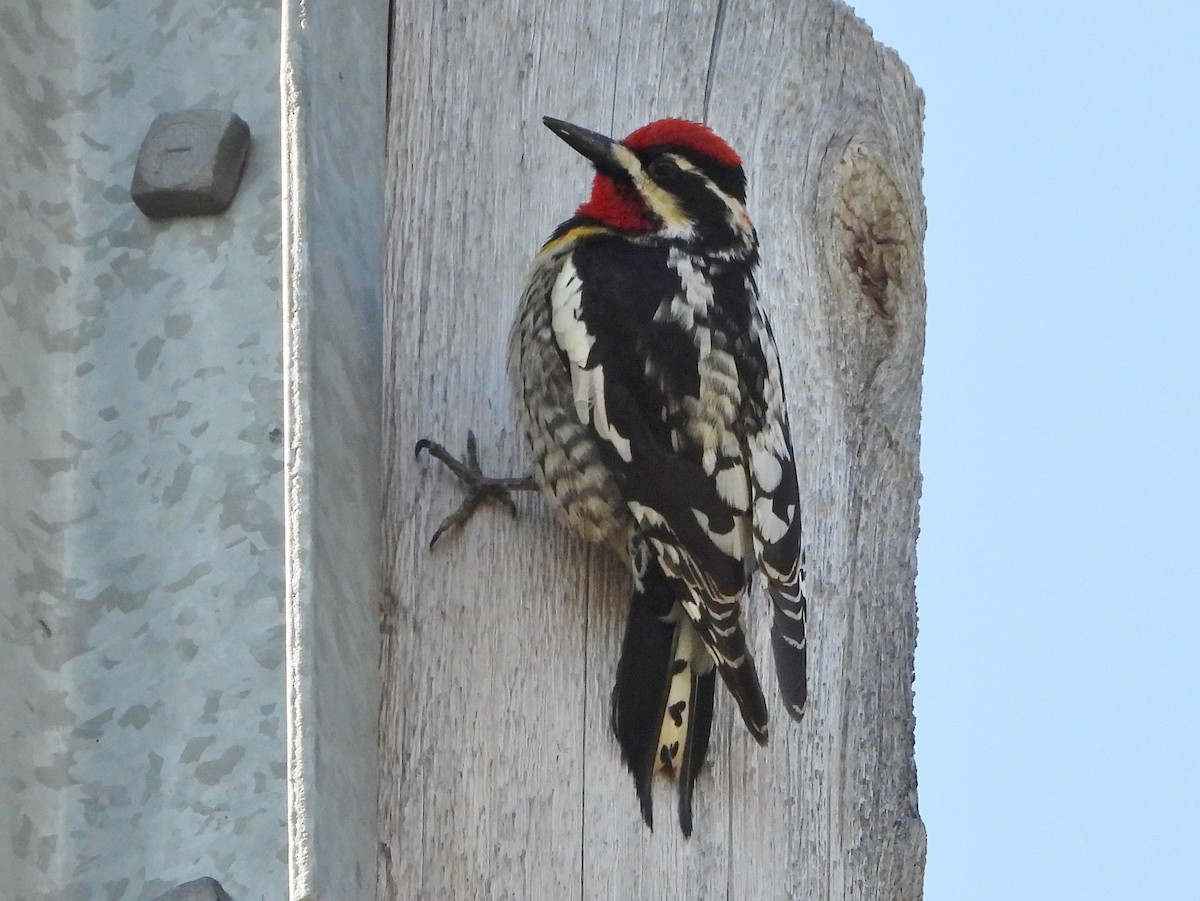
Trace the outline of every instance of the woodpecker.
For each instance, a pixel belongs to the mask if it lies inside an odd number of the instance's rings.
[[[579,536],[612,545],[629,561],[633,588],[611,707],[612,728],[633,779],[645,823],[653,829],[651,787],[657,773],[677,779],[680,829],[691,835],[693,786],[707,755],[717,674],[733,696],[751,736],[764,745],[768,734],[768,710],[741,620],[740,602],[757,570],[773,603],[772,643],[781,696],[790,715],[799,720],[806,701],[805,595],[797,479],[780,363],[772,330],[760,305],[754,273],[759,261],[757,234],[746,211],[746,179],[739,154],[705,125],[673,117],[651,123],[618,140],[548,116],[543,124],[595,167],[590,197],[554,232],[533,261],[509,338],[509,372],[533,463],[532,479],[489,479],[480,472],[472,434],[465,464],[428,439],[418,442],[471,484],[471,495],[433,537],[468,518],[480,501],[522,488],[538,488]]]

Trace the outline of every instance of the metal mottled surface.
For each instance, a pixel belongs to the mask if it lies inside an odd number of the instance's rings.
[[[0,3],[0,137],[7,157],[0,173],[0,692],[0,863],[5,899],[132,899],[153,897],[181,882],[211,873],[238,899],[285,897],[282,371],[281,367],[278,4],[259,0],[213,4],[172,0]],[[194,106],[234,110],[249,123],[255,140],[240,192],[225,215],[155,224],[130,202],[129,185],[139,142],[156,113]]]

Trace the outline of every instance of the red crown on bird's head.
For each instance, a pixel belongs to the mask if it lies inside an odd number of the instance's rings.
[[[705,156],[721,165],[740,166],[742,161],[738,154],[721,138],[706,125],[696,122],[679,118],[665,118],[640,127],[628,135],[622,142],[631,149],[638,151],[659,147],[671,146]]]

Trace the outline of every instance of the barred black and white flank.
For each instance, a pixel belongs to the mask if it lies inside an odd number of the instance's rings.
[[[657,772],[678,778],[680,823],[685,835],[692,832],[692,790],[707,752],[717,673],[730,691],[752,736],[767,741],[767,707],[741,622],[740,601],[757,569],[774,604],[773,649],[782,697],[791,715],[800,718],[806,699],[805,610],[797,481],[779,360],[771,329],[760,307],[754,273],[759,258],[756,234],[745,209],[746,181],[739,156],[704,125],[677,119],[654,122],[618,141],[549,117],[544,123],[597,168],[591,197],[552,236],[535,259],[510,337],[510,371],[538,485],[579,535],[618,546],[631,562],[633,593],[612,702],[612,727],[633,776],[646,824],[652,824],[651,782]]]

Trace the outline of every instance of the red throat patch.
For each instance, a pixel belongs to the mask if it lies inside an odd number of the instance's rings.
[[[599,173],[594,177],[591,198],[577,209],[577,215],[598,221],[612,228],[627,231],[647,231],[653,229],[654,225],[649,218],[646,204],[632,187],[621,183],[605,173]]]

